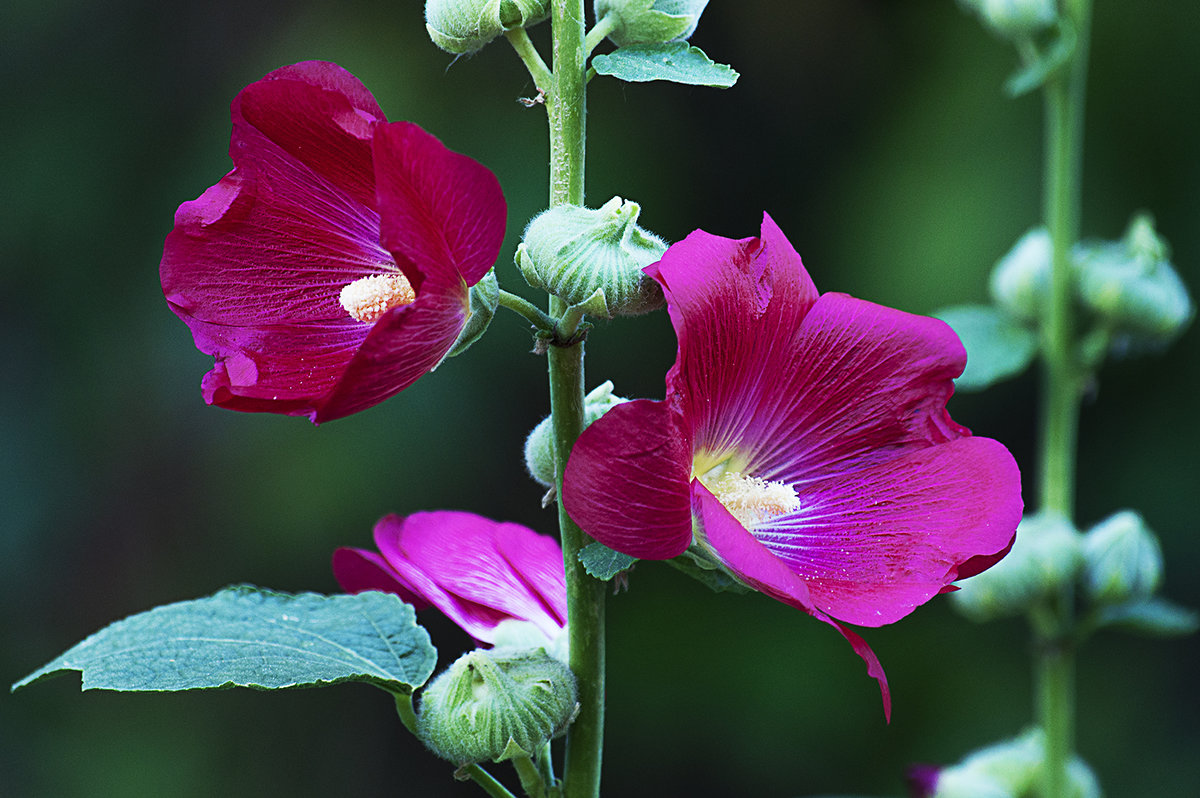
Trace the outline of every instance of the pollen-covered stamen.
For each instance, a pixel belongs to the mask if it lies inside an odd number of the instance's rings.
[[[713,480],[705,481],[705,485],[735,518],[747,529],[800,508],[800,501],[794,488],[781,482],[769,481],[731,471],[726,471]]]
[[[401,274],[381,274],[360,278],[342,288],[339,297],[340,304],[355,320],[366,323],[373,323],[387,311],[395,307],[413,302],[416,296],[409,281]]]

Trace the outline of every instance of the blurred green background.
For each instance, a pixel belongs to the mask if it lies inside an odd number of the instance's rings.
[[[510,254],[526,220],[544,206],[547,165],[544,113],[515,103],[534,89],[504,42],[454,63],[425,39],[420,2],[40,2],[8,0],[0,27],[0,374],[0,681],[10,684],[101,626],[128,614],[246,581],[285,590],[336,591],[327,561],[336,545],[369,545],[372,522],[385,513],[456,507],[553,530],[519,461],[522,436],[547,411],[543,366],[517,317],[501,314],[483,342],[386,404],[317,429],[300,420],[205,408],[198,381],[211,364],[162,301],[156,269],[173,211],[228,171],[229,102],[240,88],[280,65],[306,59],[336,60],[364,80],[392,119],[412,119],[496,171],[510,200],[509,235],[498,272],[506,288],[524,291]],[[620,194],[643,203],[642,223],[673,241],[698,227],[732,237],[753,236],[766,209],[795,243],[818,285],[919,313],[984,297],[988,268],[1039,217],[1041,110],[1037,97],[1008,101],[999,90],[1015,56],[949,0],[714,0],[693,41],[743,75],[731,91],[597,80],[589,87],[589,204]],[[1022,620],[974,626],[937,599],[897,625],[864,633],[886,666],[896,700],[893,723],[884,725],[876,686],[835,632],[761,596],[719,597],[661,565],[643,564],[610,606],[608,796],[899,795],[907,763],[954,761],[973,748],[1016,733],[1030,720],[1029,642]],[[0,698],[0,794],[7,796],[465,796],[477,794],[403,732],[384,693],[362,686],[271,694],[238,691],[175,695],[83,694],[74,675]],[[1192,0],[1097,4],[1088,115],[1083,233],[1115,239],[1135,209],[1152,210],[1192,291],[1200,289],[1200,16]],[[1142,510],[1167,550],[1166,595],[1200,608],[1200,538],[1197,534],[1200,336],[1195,326],[1163,356],[1111,364],[1082,415],[1078,517],[1086,525],[1126,506]],[[1079,747],[1113,796],[1194,796],[1200,781],[1200,639],[1156,641],[1110,634],[1094,639],[1079,661]],[[599,326],[589,341],[589,386],[611,377],[622,395],[659,397],[675,345],[665,314]],[[957,421],[1008,444],[1031,477],[1038,380],[1029,375],[950,404]],[[446,662],[469,643],[445,620],[426,618]]]

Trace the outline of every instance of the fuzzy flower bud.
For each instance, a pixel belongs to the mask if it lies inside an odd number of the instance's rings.
[[[1069,522],[1056,516],[1039,514],[1025,517],[1019,525],[1016,541],[1008,555],[996,565],[964,582],[959,590],[951,595],[951,601],[960,612],[972,620],[981,621],[1021,614],[1043,597],[1063,584],[1074,579],[1082,565],[1082,538]]]
[[[464,655],[428,685],[422,696],[417,723],[417,734],[435,754],[460,766],[486,760],[499,761],[536,753],[545,743],[563,733],[573,718],[577,707],[576,679],[565,664],[539,650],[475,650]]]
[[[1085,560],[1084,575],[1084,588],[1093,600],[1104,603],[1117,603],[1127,600],[1149,598],[1157,589],[1161,581],[1163,560],[1160,543],[1139,514],[1125,509],[1094,526],[1084,537],[1083,551]]]
[[[661,258],[667,247],[661,239],[636,224],[641,209],[637,203],[615,197],[598,209],[564,205],[547,210],[530,221],[514,259],[530,286],[543,289],[594,317],[611,318],[615,315],[636,315],[656,309],[663,303],[662,291],[657,283],[643,273],[643,269]]]
[[[601,20],[608,16],[617,25],[607,37],[620,47],[633,44],[649,44],[688,39],[694,33],[701,15],[710,0],[594,0],[595,19]]]
[[[550,417],[548,416],[537,425],[527,438],[524,451],[526,466],[531,476],[544,487],[550,487],[554,484],[555,472],[554,443]],[[585,428],[613,407],[629,400],[612,394],[613,386],[612,381],[606,381],[585,396],[584,423]]]
[[[990,276],[990,293],[997,306],[1016,318],[1028,322],[1034,321],[1039,317],[1042,304],[1049,291],[1050,269],[1052,257],[1052,241],[1046,229],[1040,227],[1029,231],[996,264]]]
[[[1058,17],[1056,0],[960,0],[961,5],[979,15],[985,25],[1003,38],[1012,39],[1028,37],[1054,24]]]
[[[456,54],[473,53],[506,31],[523,27],[527,28],[549,17],[549,0],[427,0],[425,10],[427,31],[435,44],[445,51]]]
[[[1133,219],[1123,238],[1117,242],[1084,243],[1075,249],[1081,301],[1111,328],[1118,348],[1151,348],[1167,344],[1184,330],[1194,315],[1194,308],[1186,288],[1169,260],[1169,247],[1157,233],[1149,216],[1139,215]]]

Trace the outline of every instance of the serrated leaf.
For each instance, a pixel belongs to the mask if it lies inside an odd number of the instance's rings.
[[[608,581],[629,568],[637,562],[637,558],[615,551],[597,542],[593,542],[580,550],[577,556],[588,574],[602,581]]]
[[[1200,619],[1195,612],[1162,599],[1150,599],[1139,601],[1132,601],[1102,608],[1097,614],[1097,626],[1115,626],[1129,631],[1156,637],[1175,637],[1195,633],[1200,626]]]
[[[82,673],[82,690],[169,691],[239,687],[274,689],[319,686],[351,681],[371,683],[392,692],[409,693],[427,681],[436,663],[436,653],[425,630],[415,623],[415,610],[390,593],[367,592],[354,595],[286,594],[248,586],[232,586],[206,598],[161,606],[114,623],[80,642],[55,660],[13,685],[13,691],[70,669]]]
[[[946,308],[932,314],[948,324],[960,338],[969,356],[964,372],[956,381],[956,388],[962,391],[977,391],[1021,373],[1033,360],[1037,354],[1038,340],[1034,333],[991,306],[979,305],[965,305]]]
[[[727,65],[715,63],[700,49],[681,41],[671,41],[657,44],[641,44],[622,47],[609,54],[596,55],[592,61],[592,66],[598,74],[607,75],[629,82],[642,82],[662,80],[684,84],[724,88],[733,87],[740,74]]]

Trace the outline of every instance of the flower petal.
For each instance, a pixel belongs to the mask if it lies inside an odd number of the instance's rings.
[[[879,683],[886,718],[890,720],[891,704],[890,691],[885,673],[878,658],[861,637],[814,606],[808,583],[789,568],[739,523],[698,479],[691,483],[692,501],[701,524],[706,544],[737,577],[753,588],[806,613],[838,630],[867,665],[868,674]]]
[[[969,431],[952,421],[944,406],[953,392],[953,380],[965,366],[965,351],[951,329],[939,320],[910,314],[839,294],[823,294],[790,340],[783,341],[761,385],[751,414],[744,416],[741,445],[752,452],[753,474],[789,484],[824,478],[895,457],[903,453],[969,435]]]
[[[396,594],[404,601],[419,610],[430,605],[415,594],[411,589],[378,553],[356,548],[342,547],[334,551],[332,559],[332,567],[335,577],[342,589],[348,593],[356,593],[373,590]]]
[[[683,411],[693,427],[696,449],[721,452],[738,443],[759,409],[755,400],[777,376],[776,352],[788,342],[819,295],[796,252],[769,216],[764,215],[761,237],[737,241],[696,231],[669,249],[662,259],[645,271],[662,285],[678,342],[678,358],[667,379],[667,394],[680,393],[687,404]]]
[[[754,528],[754,538],[805,582],[815,606],[837,619],[858,625],[877,626],[899,620],[957,579],[976,569],[975,557],[1001,554],[1011,543],[1022,510],[1018,467],[1001,444],[985,438],[965,438],[911,452],[875,465],[797,487],[802,509]]]
[[[497,537],[501,534],[538,534],[516,524],[502,524],[467,512],[435,511],[414,514],[402,519],[396,516],[388,516],[377,524],[375,531],[376,544],[386,561],[421,595],[479,641],[491,643],[495,625],[508,617],[533,622],[551,638],[562,626],[547,610],[540,597],[531,591],[514,566],[501,555],[497,547]]]
[[[666,402],[636,400],[615,406],[585,430],[574,445],[565,470],[562,500],[569,515],[582,529],[604,545],[635,557],[650,559],[667,559],[681,554],[692,543],[691,512],[688,491],[691,462],[691,447],[677,411]]]
[[[563,552],[557,541],[518,524],[502,522],[497,530],[495,539],[496,549],[534,596],[538,598],[545,612],[561,627],[567,626],[567,607]]]
[[[394,122],[376,128],[374,145],[377,192],[384,246],[394,254],[398,264],[419,294],[422,281],[435,275],[464,282],[469,286],[476,284],[494,265],[504,238],[507,208],[499,183],[492,171],[467,156],[448,150],[439,140],[411,122]]]

